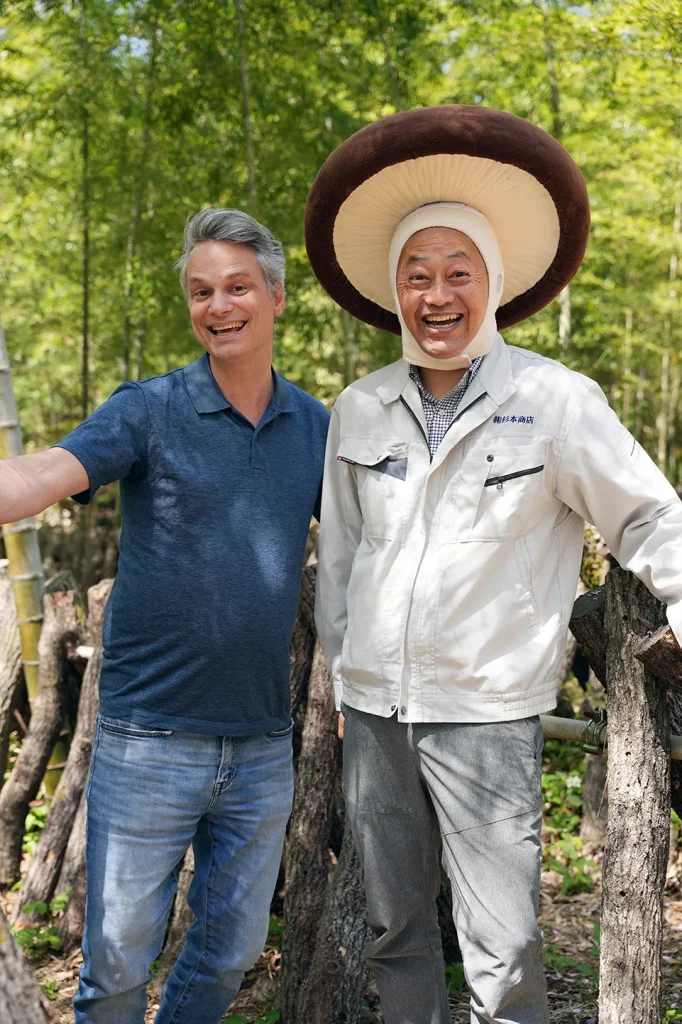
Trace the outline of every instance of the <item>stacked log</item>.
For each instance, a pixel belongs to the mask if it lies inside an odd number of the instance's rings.
[[[7,757],[10,734],[16,724],[14,715],[19,685],[22,678],[22,654],[17,622],[14,598],[9,577],[8,560],[3,558],[0,562],[0,790],[2,786]]]
[[[83,679],[79,701],[77,723],[66,764],[52,803],[51,810],[23,884],[17,909],[17,917],[26,923],[37,918],[35,912],[28,915],[23,914],[24,907],[38,901],[48,904],[55,893],[67,848],[87,780],[99,701],[98,686],[103,656],[101,633],[104,610],[113,580],[104,580],[88,590],[88,642],[93,648]]]
[[[608,693],[609,745],[607,784],[609,811],[603,867],[599,1020],[603,1024],[658,1024],[661,1018],[661,959],[664,891],[669,841],[671,803],[680,812],[679,790],[670,789],[670,746],[671,724],[678,730],[682,720],[682,652],[665,621],[665,609],[633,575],[616,568],[609,573],[605,587],[596,589],[578,600],[570,627]]]
[[[69,652],[82,642],[74,591],[46,595],[44,599],[44,619],[38,651],[39,657],[38,692],[33,704],[30,724],[11,774],[0,794],[0,885],[10,885],[19,878],[24,824],[29,804],[36,796],[61,728],[65,689],[65,674]]]
[[[45,1024],[45,1016],[42,1009],[39,989],[21,952],[14,939],[4,915],[0,912],[0,1021],[4,1024]]]

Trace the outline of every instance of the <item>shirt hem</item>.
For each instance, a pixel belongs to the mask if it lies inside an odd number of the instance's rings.
[[[133,725],[143,725],[152,728],[161,728],[181,732],[186,732],[217,736],[238,737],[256,736],[286,729],[291,723],[290,713],[277,718],[270,718],[255,722],[225,722],[187,718],[182,716],[165,714],[154,711],[148,711],[138,708],[132,709],[105,702],[99,707],[102,716],[128,722]]]
[[[521,699],[505,700],[503,695],[493,693],[487,699],[479,694],[474,696],[455,692],[445,695],[424,696],[423,689],[418,700],[406,703],[406,714],[400,714],[398,706],[399,697],[383,691],[379,694],[344,683],[343,694],[343,703],[357,710],[387,718],[398,712],[400,721],[405,723],[446,722],[457,722],[466,723],[512,721],[545,713],[554,709],[557,703],[557,687],[553,684],[551,689],[544,688],[540,691],[531,691]]]

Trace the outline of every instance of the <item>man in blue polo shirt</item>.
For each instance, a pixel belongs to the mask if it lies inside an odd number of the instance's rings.
[[[106,611],[100,711],[88,784],[88,897],[80,985],[74,1002],[76,1024],[143,1024],[150,967],[161,948],[180,863],[191,843],[195,853],[195,875],[188,899],[196,917],[163,994],[156,1024],[211,1024],[219,1021],[263,947],[293,790],[288,648],[297,605],[303,556],[310,519],[318,510],[328,417],[324,406],[271,370],[274,324],[284,305],[284,255],[279,241],[254,219],[236,210],[208,209],[188,223],[179,267],[194,332],[205,351],[194,363],[158,378],[126,383],[54,449],[0,462],[0,522],[15,522],[70,494],[85,505],[100,485],[120,480],[123,525],[118,573]]]

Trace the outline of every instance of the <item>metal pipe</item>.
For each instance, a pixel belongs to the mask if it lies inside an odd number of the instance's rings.
[[[549,738],[582,743],[584,738],[585,729],[591,723],[587,720],[575,719],[567,719],[549,715],[540,715],[544,737]],[[671,736],[671,759],[682,760],[682,736]]]

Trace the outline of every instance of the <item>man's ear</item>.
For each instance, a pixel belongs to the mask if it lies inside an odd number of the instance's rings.
[[[275,285],[274,298],[274,314],[276,318],[280,316],[283,310],[285,303],[285,295],[284,286],[281,281],[277,281]]]

